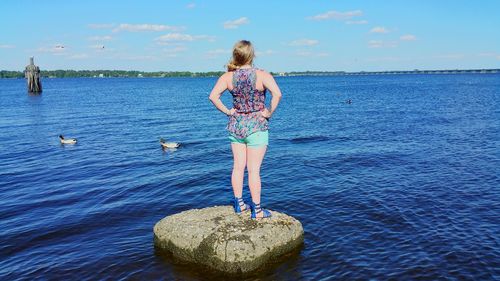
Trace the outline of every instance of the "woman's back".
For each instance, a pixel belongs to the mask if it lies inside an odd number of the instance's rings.
[[[227,127],[234,160],[231,181],[234,195],[233,206],[235,213],[240,214],[247,210],[251,209],[251,219],[271,218],[271,212],[262,208],[260,203],[261,191],[260,168],[269,143],[268,120],[277,106],[281,97],[281,93],[271,74],[253,68],[254,50],[250,41],[242,40],[235,44],[232,57],[227,66],[228,71],[221,76],[211,91],[209,98],[216,108],[227,115],[229,120]],[[245,168],[248,172],[248,183],[252,199],[252,204],[246,204],[242,197]],[[233,95],[233,108],[228,109],[219,98],[227,89]],[[266,108],[265,103],[267,89],[272,94],[270,109]]]
[[[265,107],[266,89],[260,90],[257,87],[257,83],[258,77],[256,68],[247,68],[243,69],[238,69],[232,72],[232,88],[230,91],[233,97],[233,106],[238,113],[248,113],[260,111],[264,109]]]

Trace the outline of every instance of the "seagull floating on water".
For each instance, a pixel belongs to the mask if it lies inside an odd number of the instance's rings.
[[[178,148],[180,145],[180,143],[174,142],[167,142],[162,138],[160,138],[160,143],[163,149],[164,148]]]
[[[75,144],[77,143],[77,139],[72,138],[70,139],[65,139],[63,135],[59,135],[59,137],[61,144]]]

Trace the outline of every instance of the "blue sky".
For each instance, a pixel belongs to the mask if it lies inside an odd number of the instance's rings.
[[[315,70],[330,71],[356,71],[441,69],[500,68],[500,16],[500,0],[383,0],[239,1],[93,1],[73,1],[61,0],[43,1],[1,0],[0,7],[2,14],[0,21],[0,70],[23,70],[30,56],[35,56],[35,62],[43,69],[113,69],[155,71],[203,71],[222,70],[229,58],[232,46],[237,40],[246,39],[253,42],[257,51],[256,66],[271,71]]]

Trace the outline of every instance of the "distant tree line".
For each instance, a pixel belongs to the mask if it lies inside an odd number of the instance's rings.
[[[500,73],[500,69],[457,69],[451,70],[447,69],[441,70],[422,70],[414,69],[416,70],[402,71],[362,71],[356,72],[334,71],[303,71],[281,72],[274,75],[281,76],[318,76],[355,75],[383,75],[406,74],[468,74],[483,74]]]
[[[62,78],[91,77],[217,77],[223,74],[223,71],[200,72],[180,71],[163,71],[151,72],[135,71],[113,70],[41,70],[41,76],[45,78]],[[276,72],[271,72],[272,75],[277,76],[320,76],[343,75],[376,75],[399,74],[448,74],[471,73],[500,73],[500,69],[480,69],[458,70],[418,70],[417,69],[410,71],[380,71],[376,72],[372,71],[349,72],[339,71],[308,71]],[[0,73],[0,78],[24,78],[24,72],[20,71],[10,71],[2,70]]]
[[[47,78],[62,78],[91,77],[214,77],[222,75],[223,71],[200,72],[178,71],[165,71],[151,72],[135,71],[113,70],[41,70],[41,76]],[[24,72],[20,71],[12,71],[0,70],[0,78],[24,78]]]
[[[24,77],[24,73],[23,72],[15,71],[9,71],[3,70],[1,71],[0,72],[0,78],[22,78]]]

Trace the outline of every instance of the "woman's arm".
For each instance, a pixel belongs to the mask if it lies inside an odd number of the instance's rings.
[[[235,110],[233,109],[229,110],[222,102],[220,98],[224,91],[227,90],[227,73],[221,76],[213,88],[209,96],[210,101],[212,102],[217,109],[227,115],[231,115],[234,114]]]
[[[265,118],[270,118],[273,113],[276,109],[281,99],[282,95],[280,90],[274,78],[270,73],[264,72],[263,79],[263,83],[264,87],[268,89],[271,93],[272,96],[270,108],[269,110],[264,110],[263,114]]]

